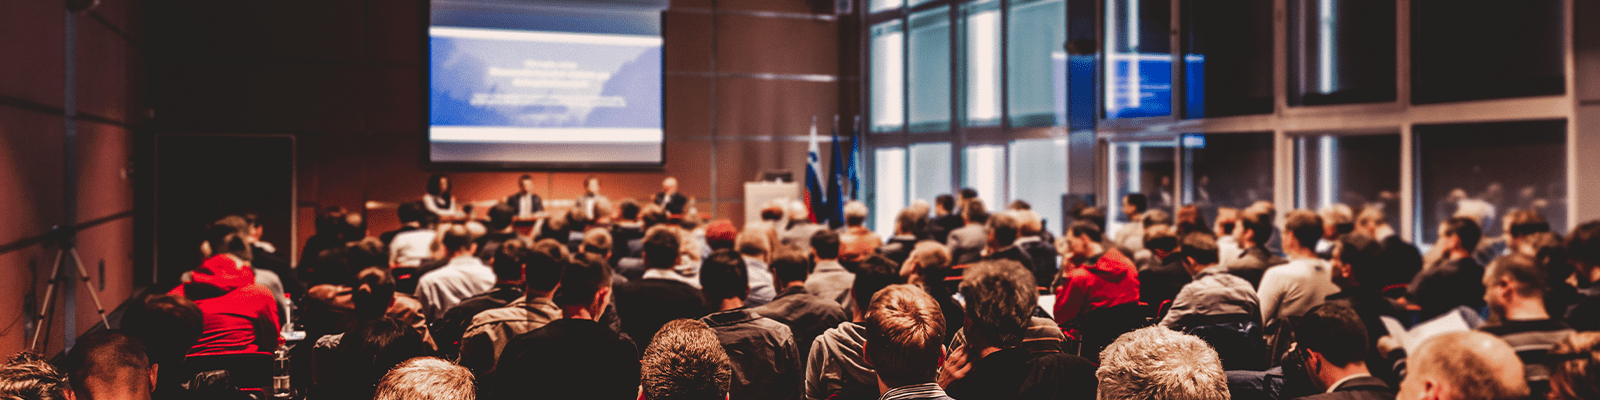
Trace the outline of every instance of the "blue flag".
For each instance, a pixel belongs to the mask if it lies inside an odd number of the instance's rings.
[[[828,199],[829,210],[832,214],[828,218],[830,227],[836,229],[843,225],[843,210],[845,203],[849,201],[848,195],[843,188],[847,186],[848,175],[845,164],[846,156],[842,153],[837,121],[836,117],[832,135],[833,141],[832,146],[833,154],[828,183],[828,192],[835,194]]]

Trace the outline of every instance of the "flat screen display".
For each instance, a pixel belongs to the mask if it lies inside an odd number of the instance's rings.
[[[558,8],[547,10],[516,8],[522,14],[455,8],[435,2],[433,23],[429,28],[429,160],[436,163],[477,163],[506,165],[649,166],[662,164],[662,47],[657,10],[578,9]]]

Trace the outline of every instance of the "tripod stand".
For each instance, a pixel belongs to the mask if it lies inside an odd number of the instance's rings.
[[[95,304],[98,315],[108,330],[110,326],[96,288],[90,282],[87,271],[83,265],[72,239],[72,233],[64,231],[61,227],[56,227],[51,230],[57,237],[57,256],[51,274],[45,298],[37,315],[37,321],[41,321],[32,338],[28,348],[37,351],[37,345],[40,337],[48,330],[42,325],[53,317],[51,313],[57,286],[68,278],[63,276],[63,266],[67,261],[69,256],[76,266],[79,279],[88,289]]]

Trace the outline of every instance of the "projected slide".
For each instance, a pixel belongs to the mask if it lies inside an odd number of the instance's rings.
[[[660,164],[662,155],[662,39],[658,36],[530,31],[435,26],[430,28],[431,68],[430,97],[430,160],[449,163],[472,162],[519,164]]]

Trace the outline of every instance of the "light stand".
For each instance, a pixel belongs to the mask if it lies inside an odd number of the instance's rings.
[[[37,346],[40,337],[48,330],[42,325],[53,317],[52,308],[57,284],[63,282],[68,279],[63,276],[63,266],[68,260],[69,255],[72,263],[76,265],[79,281],[88,288],[95,305],[99,316],[107,329],[111,329],[97,291],[91,281],[72,240],[75,233],[58,226],[52,228],[52,236],[56,236],[56,243],[58,248],[56,260],[51,273],[45,298],[36,317],[41,323],[35,331],[29,345],[30,350],[38,351]]]

